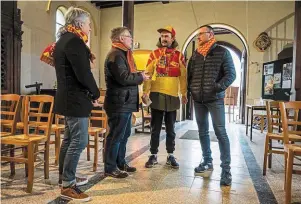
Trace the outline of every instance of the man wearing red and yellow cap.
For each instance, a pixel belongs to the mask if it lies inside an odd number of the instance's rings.
[[[151,53],[147,64],[146,71],[151,76],[151,80],[145,81],[143,87],[143,102],[146,103],[150,100],[152,102],[150,106],[151,108],[151,134],[150,149],[151,155],[145,165],[146,168],[150,168],[157,164],[157,156],[160,139],[160,132],[162,127],[163,117],[166,127],[166,148],[168,155],[166,164],[174,168],[179,168],[179,165],[173,155],[175,148],[175,140],[176,134],[174,128],[176,120],[176,110],[180,108],[179,91],[182,98],[182,103],[187,103],[186,92],[187,88],[185,59],[181,52],[175,48],[179,45],[175,39],[176,32],[173,27],[168,26],[157,30],[160,34],[159,42],[157,44],[158,49],[155,50]]]

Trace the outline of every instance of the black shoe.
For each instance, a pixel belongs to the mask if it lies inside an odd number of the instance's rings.
[[[213,171],[213,166],[212,162],[201,162],[203,163],[199,164],[199,166],[194,169],[196,175],[199,174],[204,174],[202,173]]]
[[[167,157],[167,162],[165,163],[173,168],[178,169],[179,168],[179,164],[177,163],[176,158],[172,155],[171,155]]]
[[[118,166],[119,169],[126,172],[136,172],[137,169],[134,167],[129,166],[127,163],[121,166]]]
[[[157,156],[156,155],[152,155],[150,156],[149,157],[149,158],[145,165],[146,168],[151,168],[155,165],[158,164],[157,160]]]
[[[120,169],[117,169],[111,172],[105,172],[106,177],[107,176],[110,176],[114,178],[125,178],[129,176],[129,174],[127,172],[119,170]]]
[[[232,176],[230,171],[222,171],[220,183],[220,185],[225,186],[231,186],[232,182]]]

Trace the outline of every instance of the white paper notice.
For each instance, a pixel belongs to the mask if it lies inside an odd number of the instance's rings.
[[[282,82],[282,88],[291,88],[291,80],[286,80]]]

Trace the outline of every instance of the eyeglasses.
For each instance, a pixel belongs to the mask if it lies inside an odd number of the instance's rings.
[[[123,37],[127,37],[131,39],[133,39],[133,37],[128,35],[122,35]]]
[[[201,32],[197,35],[200,36],[204,34],[209,33],[211,32]]]

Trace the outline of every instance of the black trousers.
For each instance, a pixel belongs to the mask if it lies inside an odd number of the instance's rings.
[[[168,112],[155,109],[151,109],[151,129],[152,127],[150,146],[151,146],[150,150],[151,154],[157,154],[160,141],[160,133],[162,126],[163,118],[164,116],[164,120],[166,128],[166,147],[167,153],[173,153],[175,149],[175,140],[176,134],[174,128],[175,130],[176,115],[176,111],[177,110]]]

